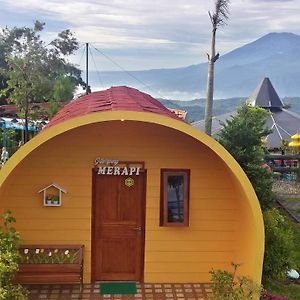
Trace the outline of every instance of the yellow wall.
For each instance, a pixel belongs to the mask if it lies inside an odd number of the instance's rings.
[[[46,141],[22,159],[16,169],[9,165],[0,172],[0,185],[3,181],[0,191],[0,210],[10,208],[17,219],[17,227],[26,243],[85,243],[86,249],[84,272],[86,281],[90,281],[91,233],[91,200],[92,182],[91,178],[93,161],[98,156],[126,161],[144,161],[147,173],[146,209],[145,282],[206,282],[210,280],[209,272],[212,268],[231,269],[231,261],[242,263],[244,272],[260,282],[262,259],[256,254],[255,243],[258,233],[252,229],[256,222],[245,191],[224,161],[209,148],[192,137],[170,128],[155,124],[130,121],[112,121],[87,125],[73,129]],[[191,168],[190,203],[190,226],[186,228],[159,228],[160,168]],[[54,181],[68,191],[63,196],[63,207],[42,207],[42,196],[36,193],[41,189]],[[257,258],[259,266],[255,268],[252,258]],[[12,171],[8,177],[1,177],[3,171],[8,173]],[[246,234],[251,236],[249,240],[244,238]]]

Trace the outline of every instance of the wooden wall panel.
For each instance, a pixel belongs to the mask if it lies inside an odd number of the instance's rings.
[[[212,268],[229,268],[238,247],[236,231],[239,227],[237,196],[235,187],[223,162],[205,146],[191,138],[168,128],[139,122],[124,122],[121,127],[119,122],[105,122],[101,124],[87,125],[65,133],[48,141],[28,155],[14,172],[0,192],[0,210],[11,208],[17,219],[17,227],[26,243],[82,243],[86,245],[85,264],[85,282],[90,281],[91,241],[91,221],[92,173],[93,161],[97,156],[128,161],[144,161],[147,170],[146,214],[145,269],[145,281],[196,282],[208,282],[210,277],[209,272]],[[164,228],[159,226],[160,180],[160,168],[180,168],[191,169],[190,202],[190,226],[186,228]],[[53,182],[63,187],[68,191],[63,196],[61,207],[42,207],[42,197],[36,192]]]

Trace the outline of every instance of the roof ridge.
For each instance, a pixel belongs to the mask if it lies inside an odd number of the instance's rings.
[[[148,94],[140,91],[137,89],[125,86],[117,86],[101,91],[97,91],[81,97],[66,104],[50,121],[45,128],[45,129],[72,118],[99,112],[110,111],[123,111],[146,112],[154,113],[180,120],[176,115],[176,114],[170,111],[157,100]]]

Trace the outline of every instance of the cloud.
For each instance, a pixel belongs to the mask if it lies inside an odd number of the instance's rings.
[[[75,33],[78,39],[83,42],[90,42],[108,54],[112,54],[125,69],[138,69],[164,67],[175,67],[198,63],[206,60],[206,53],[209,49],[211,26],[207,12],[214,8],[214,0],[126,0],[63,0],[24,0],[20,1],[10,0],[2,0],[2,14],[9,15],[14,15],[21,11],[24,19],[26,15],[28,23],[37,18],[46,21],[49,29],[52,33],[70,27]],[[300,11],[300,0],[236,0],[230,2],[230,18],[227,26],[219,28],[217,34],[217,49],[223,54],[254,40],[263,35],[275,31],[289,31],[300,34],[300,24],[296,21]],[[0,26],[4,26],[3,21],[9,21],[8,16],[3,16]],[[101,58],[95,58],[108,68],[107,62],[103,62]],[[15,24],[20,26],[25,24]]]
[[[279,2],[283,3],[288,2],[293,2],[293,0],[256,0],[258,3],[258,1],[267,2]]]

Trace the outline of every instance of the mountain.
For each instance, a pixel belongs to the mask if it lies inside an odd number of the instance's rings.
[[[168,108],[174,108],[186,111],[187,112],[186,119],[187,122],[191,123],[195,121],[200,120],[204,118],[205,104],[205,99],[201,98],[202,99],[198,99],[190,101],[176,101],[172,100],[158,99],[162,104]],[[246,98],[234,97],[235,98],[221,99],[215,100],[213,106],[213,112],[215,116],[223,114],[229,112],[235,111],[238,106],[246,101]]]
[[[280,97],[289,96],[296,96],[300,95],[300,86],[299,82],[300,74],[300,36],[292,33],[270,33],[255,41],[245,45],[221,56],[215,65],[215,98],[242,97],[248,97],[260,81],[265,77],[269,77]],[[106,86],[117,85],[127,85],[132,86],[147,92],[156,97],[161,97],[158,95],[168,95],[174,98],[180,98],[191,99],[204,96],[206,90],[207,68],[207,63],[203,63],[182,68],[166,69],[158,69],[130,72],[131,76],[125,72],[102,72],[101,77],[102,85]],[[92,73],[90,77],[95,79],[97,75]]]
[[[187,112],[186,121],[190,123],[200,120],[204,119],[205,101],[203,98],[190,101],[181,101],[161,99],[157,99],[165,106],[169,108],[174,108],[184,110]],[[236,111],[237,107],[243,103],[245,103],[247,98],[243,97],[236,97],[232,98],[214,100],[213,109],[214,116],[217,116]],[[282,100],[286,108],[290,111],[295,113],[300,114],[300,97],[286,97],[282,99]]]

